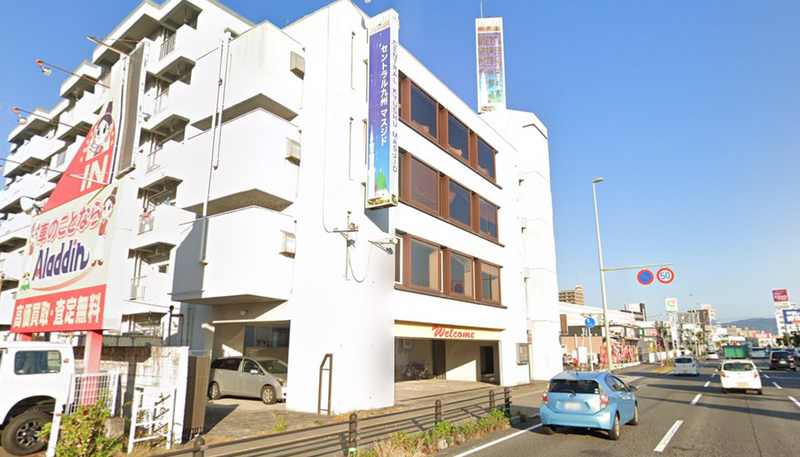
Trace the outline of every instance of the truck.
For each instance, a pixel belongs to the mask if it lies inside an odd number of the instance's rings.
[[[19,456],[40,452],[47,446],[47,441],[38,436],[44,425],[52,421],[56,412],[61,413],[71,397],[74,384],[75,365],[72,346],[62,343],[40,342],[0,342],[0,446],[8,453]]]
[[[723,345],[723,353],[725,358],[732,359],[742,359],[749,358],[751,351],[751,347],[747,345]]]

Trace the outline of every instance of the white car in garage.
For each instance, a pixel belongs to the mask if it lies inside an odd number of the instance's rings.
[[[720,377],[723,393],[728,393],[730,390],[739,389],[744,391],[749,390],[755,390],[759,395],[763,395],[762,385],[760,375],[756,366],[751,360],[727,360],[722,363],[720,373]]]
[[[699,369],[697,361],[691,356],[680,356],[675,359],[675,367],[673,373],[675,376],[680,375],[688,375],[699,376]]]

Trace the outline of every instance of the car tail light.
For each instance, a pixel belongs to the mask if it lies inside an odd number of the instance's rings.
[[[609,403],[609,398],[607,394],[601,392],[600,397],[600,408],[601,410],[607,407]]]
[[[696,367],[695,368],[698,366],[696,365],[698,364],[694,363],[693,362],[692,367]]]
[[[548,401],[548,393],[546,392],[545,391],[542,395],[542,403],[549,406]]]
[[[726,377],[726,375],[724,371],[720,373],[721,378],[722,377]]]
[[[759,376],[758,372],[756,370],[753,374],[754,378],[758,378]]]

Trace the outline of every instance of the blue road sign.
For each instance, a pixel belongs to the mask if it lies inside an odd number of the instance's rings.
[[[587,317],[585,320],[585,325],[589,328],[591,328],[595,326],[596,324],[595,319],[591,317]]]
[[[655,278],[653,272],[647,269],[642,269],[644,270],[639,271],[637,275],[637,281],[643,285],[648,285],[652,283]]]

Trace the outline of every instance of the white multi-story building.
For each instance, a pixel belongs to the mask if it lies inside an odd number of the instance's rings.
[[[108,44],[143,61],[143,94],[134,120],[117,127],[136,131],[132,172],[117,175],[116,225],[109,266],[105,332],[159,334],[165,344],[184,345],[219,356],[247,354],[271,355],[288,360],[290,386],[287,408],[317,412],[321,391],[336,412],[393,405],[395,382],[421,374],[450,380],[481,380],[510,386],[548,377],[561,370],[556,273],[547,130],[532,112],[501,110],[479,115],[400,46],[399,206],[365,210],[368,153],[367,108],[368,16],[349,1],[340,0],[282,29],[268,23],[253,24],[211,0],[168,0],[162,5],[144,2],[109,34]],[[41,202],[49,196],[83,139],[81,132],[92,126],[109,90],[73,76],[62,84],[62,101],[50,110],[38,110],[8,135],[12,146],[5,172],[8,187],[0,193],[0,212],[8,214],[0,229],[4,281],[0,307],[0,324],[11,325],[14,297],[21,280],[22,253],[31,229],[31,216],[21,211],[22,196]],[[111,47],[101,46],[74,73],[107,83],[124,59]]]

